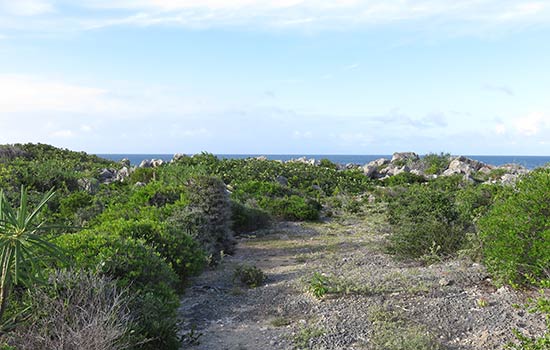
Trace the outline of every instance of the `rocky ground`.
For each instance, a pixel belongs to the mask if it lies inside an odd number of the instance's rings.
[[[382,246],[387,230],[383,213],[371,208],[366,214],[359,217],[327,221],[322,223],[281,223],[271,228],[240,239],[235,256],[226,256],[218,268],[207,271],[195,279],[183,297],[180,311],[185,349],[250,349],[442,349],[473,350],[502,349],[505,343],[513,339],[511,330],[516,328],[527,333],[542,332],[544,320],[513,306],[524,302],[526,295],[504,287],[498,289],[493,286],[482,266],[466,260],[456,260],[436,263],[431,265],[396,261],[383,252]],[[267,274],[265,285],[255,288],[248,288],[233,280],[234,270],[242,264],[255,265]],[[328,287],[328,292],[323,298],[316,298],[312,292],[319,290],[310,282],[316,272]]]

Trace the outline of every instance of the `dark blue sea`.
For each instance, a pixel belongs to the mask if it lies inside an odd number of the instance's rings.
[[[392,155],[334,155],[296,154],[292,155],[286,154],[272,154],[270,155],[265,155],[268,159],[285,161],[290,159],[302,157],[318,159],[326,158],[336,163],[344,164],[351,163],[363,165],[373,160],[380,158],[387,158],[391,159]],[[467,157],[489,164],[497,166],[512,163],[518,164],[530,169],[542,166],[550,163],[550,156],[502,156],[480,155],[467,156]],[[98,156],[115,161],[119,161],[125,158],[129,159],[132,165],[139,165],[143,159],[160,159],[167,161],[172,160],[173,154],[98,154]],[[239,159],[261,156],[260,154],[217,154],[216,156],[220,158]]]

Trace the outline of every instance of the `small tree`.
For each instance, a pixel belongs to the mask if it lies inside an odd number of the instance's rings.
[[[48,256],[61,259],[62,251],[56,246],[39,235],[48,230],[43,221],[37,222],[39,213],[54,195],[54,190],[48,191],[32,212],[28,206],[28,198],[26,189],[22,186],[21,191],[19,208],[13,209],[2,191],[0,191],[0,321],[6,308],[8,298],[14,285],[24,282],[28,283],[36,278],[36,273],[40,271],[45,261],[40,254],[44,253]]]

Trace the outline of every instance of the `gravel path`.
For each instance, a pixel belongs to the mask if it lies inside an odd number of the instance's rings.
[[[233,350],[282,349],[438,349],[474,350],[502,349],[504,344],[512,339],[511,330],[515,328],[526,331],[543,332],[543,320],[514,307],[525,300],[525,296],[507,288],[493,288],[482,266],[469,262],[457,260],[427,266],[416,263],[397,262],[382,252],[381,244],[387,231],[381,214],[371,213],[365,217],[321,223],[283,223],[248,238],[239,238],[236,255],[226,257],[216,269],[209,270],[193,280],[182,300],[180,314],[183,320],[181,332],[184,339],[184,349],[229,349]],[[269,276],[264,285],[251,289],[239,285],[232,280],[235,267],[243,264],[256,265]],[[315,272],[324,275],[334,288],[323,299],[318,299],[308,292],[309,281]]]

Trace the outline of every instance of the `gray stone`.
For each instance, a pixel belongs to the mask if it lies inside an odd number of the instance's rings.
[[[164,163],[165,162],[161,159],[154,159],[152,160],[151,161],[151,166],[155,168],[158,167],[162,166]]]
[[[139,168],[148,168],[152,167],[152,165],[151,160],[145,159],[144,160],[143,159],[139,165]]]
[[[288,186],[288,179],[285,177],[281,175],[279,177],[278,175],[275,179],[276,182],[283,186]]]
[[[77,180],[77,183],[79,187],[79,189],[87,192],[91,194],[96,194],[99,189],[99,182],[97,179],[93,178],[82,178]]]
[[[398,161],[418,161],[419,159],[419,155],[414,152],[397,152],[393,154],[391,161],[392,163]]]
[[[188,157],[184,154],[180,153],[176,153],[176,155],[175,153],[171,161],[172,162],[176,162],[182,159]]]
[[[121,164],[126,167],[130,167],[131,164],[129,159],[128,158],[124,158],[120,161],[120,165]]]
[[[120,182],[124,182],[126,178],[128,178],[130,174],[130,172],[129,168],[125,166],[126,167],[121,168],[116,174],[116,176],[115,180]]]

